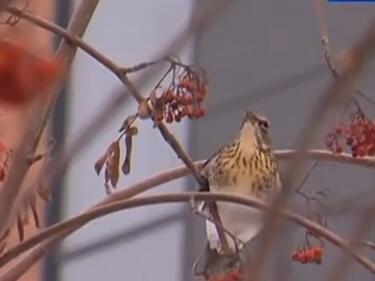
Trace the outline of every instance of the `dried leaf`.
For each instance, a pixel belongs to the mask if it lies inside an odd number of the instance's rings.
[[[111,149],[106,160],[105,180],[106,184],[111,183],[111,186],[115,188],[117,184],[119,178],[120,152],[120,148],[119,143],[120,142],[116,141],[111,144]]]
[[[112,160],[111,163],[111,183],[113,187],[116,187],[119,177],[120,156],[120,149],[119,142],[116,142],[114,147]]]
[[[135,126],[131,126],[133,127],[130,127],[127,134],[130,135],[134,136],[138,134],[138,128]]]
[[[146,119],[150,118],[150,114],[149,107],[148,108],[147,100],[142,100],[138,105],[138,115],[140,118],[141,119]]]
[[[94,168],[97,174],[98,175],[99,175],[106,161],[107,157],[107,152],[99,158],[95,163]]]
[[[108,147],[106,151],[96,162],[94,166],[96,173],[99,175],[104,165],[107,161],[113,151],[115,143],[116,142],[112,142]]]
[[[126,175],[130,173],[131,166],[131,162],[132,144],[132,135],[128,134],[129,135],[126,135],[125,139],[126,155],[123,164],[121,168],[122,172]]]

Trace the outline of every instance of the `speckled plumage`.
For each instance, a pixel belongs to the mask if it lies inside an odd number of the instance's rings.
[[[202,174],[208,181],[209,192],[227,192],[245,196],[254,197],[260,200],[267,201],[280,191],[281,185],[278,170],[277,162],[272,152],[270,138],[268,131],[268,120],[261,116],[248,111],[242,125],[239,135],[229,144],[223,147],[206,162],[201,170]],[[249,208],[231,203],[217,202],[218,212],[224,227],[227,230],[242,242],[247,242],[253,238],[261,229],[263,225],[262,218],[260,212],[254,209]],[[220,252],[221,246],[216,232],[216,228],[212,223],[207,221],[207,234],[210,247]],[[228,241],[231,249],[235,250],[235,242],[228,236]]]

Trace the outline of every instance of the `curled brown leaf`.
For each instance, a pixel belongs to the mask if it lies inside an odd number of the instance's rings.
[[[127,134],[125,138],[126,155],[122,166],[121,169],[123,173],[124,174],[126,175],[130,173],[131,166],[131,162],[132,144],[132,139],[133,135],[131,134]]]
[[[106,161],[107,157],[107,152],[99,158],[95,163],[94,168],[97,174],[99,175]]]
[[[134,136],[138,134],[138,128],[134,126],[133,125],[130,129],[129,127],[128,134],[129,135]]]
[[[111,186],[115,188],[117,184],[119,178],[120,152],[120,148],[119,143],[120,142],[116,141],[110,145],[106,160],[105,177],[105,182],[107,190],[108,193],[109,189],[109,184],[110,182]]]

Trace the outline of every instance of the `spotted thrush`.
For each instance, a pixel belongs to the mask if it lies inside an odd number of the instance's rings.
[[[229,144],[223,147],[204,163],[201,171],[202,175],[207,181],[208,192],[224,192],[258,199],[264,201],[269,201],[280,191],[281,185],[277,162],[275,157],[271,149],[271,140],[269,130],[270,123],[268,119],[252,112],[248,111],[243,120],[240,132]],[[216,202],[217,211],[223,226],[231,235],[226,234],[229,247],[232,252],[242,248],[243,243],[247,243],[259,233],[263,226],[263,220],[261,212],[255,209],[228,202]],[[211,222],[207,220],[206,225],[207,238],[210,248],[220,253],[222,248],[216,226]],[[203,211],[208,208],[202,205]]]

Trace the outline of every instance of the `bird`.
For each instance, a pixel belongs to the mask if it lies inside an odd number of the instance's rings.
[[[248,110],[243,119],[239,134],[228,144],[222,147],[211,157],[204,163],[200,171],[201,175],[206,181],[207,186],[199,191],[218,192],[222,192],[254,198],[266,202],[272,200],[281,190],[281,183],[278,165],[276,158],[272,151],[271,144],[271,138],[269,130],[270,122],[266,117]],[[240,251],[244,244],[250,241],[260,232],[264,225],[261,211],[249,207],[227,202],[216,202],[216,209],[221,221],[222,225],[226,232],[226,236],[230,252]],[[222,255],[223,250],[216,227],[212,220],[206,220],[206,232],[209,248]],[[209,213],[208,205],[202,202],[199,209],[203,212]]]

